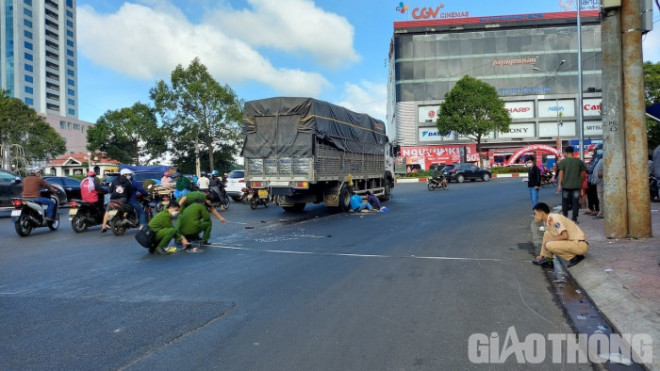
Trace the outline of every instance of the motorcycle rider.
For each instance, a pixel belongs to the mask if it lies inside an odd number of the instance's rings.
[[[161,179],[161,185],[164,185],[169,184],[172,182],[172,178],[169,176],[172,175],[168,172],[165,172],[162,178]]]
[[[101,213],[104,208],[104,202],[103,191],[100,182],[96,176],[95,171],[87,171],[87,178],[83,179],[80,186],[82,201],[90,203],[94,203],[96,206],[97,213]]]
[[[197,185],[199,190],[205,192],[203,191],[208,191],[210,182],[210,179],[207,177],[205,172],[201,172],[199,177],[197,181]]]
[[[31,200],[37,203],[47,205],[47,208],[45,218],[48,221],[54,221],[54,217],[55,201],[49,198],[43,197],[41,195],[41,188],[45,188],[56,194],[56,189],[40,177],[41,173],[39,167],[32,167],[30,170],[30,175],[23,179],[22,184],[23,184],[22,191],[22,198]]]
[[[103,218],[101,233],[105,233],[108,229],[109,212],[112,208],[114,200],[124,204],[128,203],[129,197],[133,193],[132,184],[129,177],[133,172],[128,169],[122,169],[119,176],[116,177],[111,183],[109,191],[111,195],[109,203]]]
[[[221,178],[218,177],[219,173],[217,170],[214,170],[211,175],[211,177],[209,181],[209,190],[218,194],[218,196],[222,193],[221,188],[225,186],[224,185]],[[223,205],[222,207],[221,205],[221,210],[226,210]]]
[[[138,215],[139,225],[140,231],[146,224],[146,213],[140,202],[138,200],[138,196],[143,195],[148,195],[148,191],[145,190],[136,180],[132,178],[133,171],[129,169],[124,169],[129,171],[127,177],[131,183],[132,187],[132,191],[128,200],[128,204],[130,204],[136,211]]]

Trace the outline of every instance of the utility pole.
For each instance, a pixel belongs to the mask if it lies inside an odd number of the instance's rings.
[[[619,7],[610,9],[603,9],[601,26],[602,38],[602,71],[603,93],[602,107],[603,129],[603,167],[604,203],[601,207],[604,212],[604,230],[606,238],[624,238],[628,236],[628,213],[626,193],[626,177],[620,174],[626,174],[626,156],[623,117],[623,108],[621,38],[621,13]]]
[[[628,220],[628,233],[630,237],[644,238],[652,236],[650,208],[650,195],[648,189],[647,150],[647,132],[645,116],[644,82],[642,56],[642,40],[641,7],[640,0],[622,0],[621,12],[622,48],[624,103],[625,140]]]

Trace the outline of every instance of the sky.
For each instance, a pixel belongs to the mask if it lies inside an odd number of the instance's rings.
[[[469,16],[505,15],[563,11],[567,6],[576,11],[576,0],[493,1],[489,0],[449,0],[442,2],[430,0],[125,0],[77,0],[79,119],[93,123],[107,111],[129,107],[138,102],[150,104],[149,91],[160,79],[169,84],[171,72],[179,65],[186,67],[197,56],[217,81],[232,88],[243,101],[280,96],[300,96],[317,98],[385,120],[389,46],[393,32],[393,21],[412,20],[411,11],[415,8],[444,6],[440,12],[469,12]],[[643,37],[643,61],[660,62],[660,11],[654,6],[654,29]]]

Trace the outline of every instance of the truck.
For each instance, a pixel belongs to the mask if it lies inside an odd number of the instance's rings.
[[[241,153],[244,158],[245,170],[245,182],[257,193],[274,195],[279,205],[286,211],[302,211],[308,203],[319,203],[338,211],[349,211],[351,192],[364,196],[369,191],[383,201],[389,200],[394,183],[394,158],[393,147],[386,136],[384,123],[365,114],[357,113],[340,106],[312,98],[292,97],[276,97],[245,102],[243,117],[244,144]]]

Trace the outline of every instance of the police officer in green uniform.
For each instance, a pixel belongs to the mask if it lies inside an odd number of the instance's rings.
[[[210,236],[212,228],[212,224],[208,207],[205,203],[196,202],[185,208],[185,210],[180,215],[177,221],[179,233],[192,239],[199,239],[199,232],[203,232],[202,241],[202,245],[208,245],[208,240]]]
[[[181,196],[178,200],[180,207],[180,212],[182,215],[186,208],[191,205],[197,203],[204,203],[208,206],[208,210],[222,223],[226,223],[226,219],[214,208],[212,206],[214,197],[218,197],[214,193],[210,193],[207,195],[206,193],[198,191],[193,191]],[[177,226],[180,226],[180,221],[177,221]]]
[[[176,251],[176,247],[166,247],[173,238],[177,241],[179,241],[185,246],[191,245],[190,244],[187,239],[173,226],[172,219],[177,216],[180,208],[178,203],[172,200],[168,205],[166,209],[161,211],[152,218],[148,224],[149,228],[155,233],[156,233],[154,246],[149,248],[150,253],[166,254]]]

